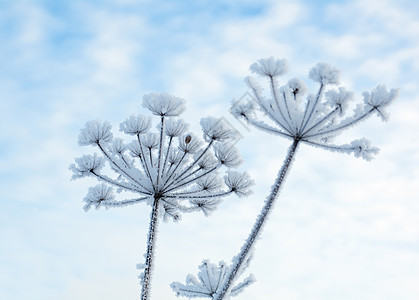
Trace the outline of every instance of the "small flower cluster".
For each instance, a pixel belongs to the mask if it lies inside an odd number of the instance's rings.
[[[211,298],[213,299],[220,294],[222,288],[231,267],[222,261],[217,265],[212,263],[205,259],[199,267],[198,278],[190,274],[186,278],[186,285],[179,282],[172,282],[171,287],[177,296],[182,296],[190,298],[200,297],[203,298]],[[241,282],[237,284],[231,289],[230,294],[232,297],[236,296],[255,281],[254,276],[251,274]],[[245,264],[242,271],[243,271],[248,267],[250,259]]]
[[[364,93],[364,105],[358,105],[351,116],[345,115],[349,107],[348,103],[354,98],[352,93],[341,87],[332,90],[330,86],[339,84],[340,73],[336,68],[324,63],[319,63],[309,71],[309,78],[319,83],[319,89],[316,94],[309,94],[304,103],[303,98],[307,88],[303,81],[296,79],[291,79],[283,87],[278,85],[277,78],[287,71],[287,61],[271,58],[261,59],[250,67],[251,71],[267,79],[272,96],[268,98],[264,96],[261,88],[254,78],[248,77],[246,81],[258,106],[253,105],[252,101],[244,102],[234,102],[231,109],[232,114],[239,118],[243,118],[250,124],[264,131],[333,151],[352,153],[356,156],[369,160],[378,152],[377,148],[371,147],[369,142],[365,139],[356,140],[348,144],[342,145],[334,145],[329,142],[343,131],[364,120],[373,113],[377,113],[383,120],[387,120],[387,114],[385,109],[397,96],[399,90],[393,89],[389,91],[382,85],[377,86],[373,91]],[[257,109],[267,116],[274,125],[258,120],[256,111]]]
[[[202,211],[206,216],[211,213],[225,196],[234,193],[240,196],[248,195],[252,181],[247,174],[229,171],[224,178],[224,186],[218,172],[222,166],[233,168],[238,166],[241,161],[238,152],[231,144],[235,137],[235,131],[216,118],[208,117],[201,120],[204,141],[191,133],[186,132],[188,127],[182,120],[177,118],[184,110],[184,100],[164,93],[144,95],[143,105],[161,119],[157,133],[151,132],[152,123],[151,118],[141,115],[132,115],[120,124],[120,131],[135,138],[127,145],[119,138],[114,138],[111,132],[111,125],[107,122],[91,121],[81,130],[78,141],[80,145],[91,145],[97,147],[102,154],[84,155],[76,160],[70,167],[73,172],[72,180],[89,176],[97,178],[101,184],[89,189],[88,195],[84,198],[86,211],[91,208],[122,206],[143,202],[151,204],[157,199],[161,208],[160,213],[166,219],[178,220],[182,212]],[[112,186],[119,191],[132,192],[140,197],[116,201]],[[102,173],[106,161],[115,173],[115,178]]]

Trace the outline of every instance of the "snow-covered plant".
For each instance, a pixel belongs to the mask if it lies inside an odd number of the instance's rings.
[[[208,294],[208,285],[189,279],[186,285],[172,284],[177,294],[189,297],[198,297],[200,292],[202,297],[207,297],[216,300],[224,299],[235,294],[234,284],[244,267],[248,263],[254,244],[258,237],[287,174],[299,145],[306,144],[337,152],[350,153],[369,161],[378,152],[378,148],[372,147],[367,139],[362,138],[343,145],[332,144],[332,140],[341,133],[364,120],[375,113],[385,122],[388,116],[385,110],[397,96],[399,90],[393,89],[389,91],[381,84],[370,92],[364,92],[363,97],[363,103],[357,105],[352,113],[348,113],[349,103],[354,98],[354,94],[342,87],[332,88],[339,83],[340,72],[335,68],[325,63],[319,63],[309,71],[309,77],[320,85],[315,94],[310,94],[304,99],[307,87],[301,79],[291,79],[281,87],[278,82],[278,77],[287,71],[288,66],[287,61],[271,57],[266,59],[261,59],[249,67],[251,71],[266,80],[270,91],[270,96],[265,96],[262,89],[253,77],[245,78],[253,98],[245,102],[233,102],[231,113],[236,117],[244,120],[249,124],[263,131],[291,140],[292,144],[289,149],[283,164],[261,211],[248,238],[228,269],[217,284],[217,288],[212,294]],[[212,269],[211,273],[218,274],[225,264],[221,265],[218,272]],[[261,114],[267,121],[257,117]]]
[[[143,96],[143,106],[151,111],[159,120],[156,133],[151,132],[152,118],[141,115],[132,115],[120,124],[120,131],[134,138],[127,145],[119,138],[113,137],[109,122],[91,121],[81,130],[78,141],[80,145],[91,145],[97,148],[101,154],[85,155],[75,159],[75,163],[69,167],[73,172],[72,179],[87,177],[94,177],[102,183],[90,189],[84,199],[86,212],[92,207],[99,208],[122,207],[139,203],[145,203],[151,206],[151,212],[145,258],[145,263],[136,266],[142,271],[140,277],[142,286],[141,299],[149,299],[151,272],[153,265],[153,257],[158,219],[178,221],[182,213],[200,211],[206,216],[216,209],[222,198],[233,193],[241,197],[247,195],[252,181],[247,174],[234,171],[227,171],[223,183],[218,171],[223,167],[234,168],[241,163],[238,152],[232,144],[236,134],[234,130],[218,119],[212,117],[202,118],[201,123],[204,141],[187,131],[188,126],[182,120],[177,118],[184,110],[184,100],[165,93],[154,93]],[[128,194],[135,195],[127,199],[115,200],[114,187],[123,197]],[[104,170],[116,173],[113,177],[105,174]],[[106,163],[109,168],[104,169]]]

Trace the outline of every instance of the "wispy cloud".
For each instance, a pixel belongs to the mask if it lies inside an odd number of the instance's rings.
[[[316,1],[316,5],[309,1],[202,1],[191,3],[180,1],[73,1],[59,4],[48,1],[11,1],[0,4],[0,185],[1,192],[0,235],[3,242],[0,248],[0,299],[136,299],[138,290],[135,266],[141,259],[149,207],[83,213],[81,201],[89,183],[71,182],[67,168],[73,158],[85,150],[76,145],[77,133],[87,120],[99,118],[110,120],[116,133],[120,121],[132,113],[141,112],[140,96],[148,91],[166,91],[188,98],[188,109],[185,115],[196,127],[200,117],[209,114],[226,116],[245,137],[238,145],[246,159],[244,166],[256,181],[255,194],[247,200],[228,199],[210,219],[187,215],[181,223],[161,225],[153,295],[155,299],[175,299],[168,285],[172,280],[182,280],[187,273],[194,272],[201,259],[229,260],[238,250],[267,194],[285,153],[287,145],[268,136],[245,129],[226,114],[231,99],[240,97],[246,91],[242,78],[248,74],[248,66],[256,59],[272,55],[290,59],[291,74],[307,79],[307,70],[319,61],[330,62],[343,70],[343,81],[361,97],[361,92],[380,83],[401,88],[401,96],[393,108],[389,124],[372,121],[350,135],[367,135],[383,150],[376,160],[370,163],[302,147],[274,213],[257,247],[256,255],[251,267],[259,281],[240,297],[244,299],[352,299],[417,298],[419,274],[418,235],[418,166],[419,91],[416,79],[419,73],[419,21],[416,1]]]

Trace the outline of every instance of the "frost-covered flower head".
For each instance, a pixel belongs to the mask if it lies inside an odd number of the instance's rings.
[[[178,97],[165,93],[152,93],[144,96],[143,99],[143,106],[148,109],[154,114],[160,116],[179,116],[185,109],[184,100]]]
[[[297,78],[294,78],[289,80],[287,86],[293,95],[298,96],[296,95],[301,96],[305,95],[307,91],[307,87],[305,83],[301,80]]]
[[[199,272],[197,277],[193,275],[189,274],[186,279],[186,285],[179,282],[172,282],[171,287],[175,292],[177,296],[182,296],[190,298],[208,298],[215,299],[217,295],[219,295],[223,287],[222,283],[229,273],[231,266],[222,261],[217,265],[212,263],[208,260],[204,260],[199,267]],[[241,282],[237,284],[231,289],[230,296],[234,297],[241,293],[245,288],[252,284],[255,280],[254,275],[250,275]],[[247,268],[249,261],[248,259],[243,269]]]
[[[206,141],[217,141],[221,142],[231,140],[236,138],[236,131],[231,128],[225,123],[223,119],[219,119],[212,117],[208,117],[206,118],[202,118],[200,122],[204,133],[204,137]]]
[[[228,172],[224,179],[225,184],[221,184],[222,178],[218,173],[222,167],[233,168],[239,166],[240,160],[238,152],[230,143],[235,137],[232,129],[227,127],[225,123],[215,118],[204,118],[201,122],[204,140],[193,134],[186,131],[188,126],[181,120],[176,118],[184,109],[184,100],[168,94],[146,94],[142,105],[159,117],[157,132],[151,132],[152,123],[150,118],[142,115],[132,115],[120,124],[120,131],[135,138],[126,145],[120,138],[113,138],[110,123],[95,121],[88,122],[80,132],[79,145],[92,145],[98,148],[101,154],[87,155],[77,158],[70,168],[73,172],[73,179],[89,176],[97,178],[103,184],[89,190],[88,196],[84,199],[88,210],[91,206],[98,207],[124,206],[142,202],[151,204],[158,202],[160,214],[164,219],[170,218],[178,220],[182,212],[202,211],[206,216],[213,211],[224,197],[230,194],[247,195],[252,182],[246,173]],[[127,192],[133,194],[132,198],[116,201],[109,186],[116,187],[118,192]],[[102,173],[106,161],[111,170],[115,172],[115,177]]]
[[[250,70],[255,73],[263,76],[267,76],[272,77],[281,75],[288,71],[288,64],[286,60],[277,59],[273,57],[269,57],[269,58],[260,59],[255,63],[250,66]]]
[[[94,120],[86,123],[85,128],[79,136],[78,141],[79,145],[93,145],[100,142],[102,143],[106,143],[111,141],[113,137],[110,131],[111,127],[110,123],[106,122],[102,123],[98,120]]]
[[[107,186],[107,185],[102,183],[93,187],[90,187],[88,193],[84,199],[86,203],[83,210],[87,211],[93,206],[97,209],[101,207],[102,205],[109,206],[113,201],[115,197],[113,191],[112,187]]]
[[[310,68],[309,75],[310,79],[321,84],[339,84],[340,80],[340,71],[334,67],[329,65],[330,64],[322,63],[318,63],[316,66],[311,69]]]
[[[358,105],[352,114],[347,116],[349,102],[354,98],[352,93],[341,87],[335,88],[331,86],[339,84],[340,73],[336,68],[324,63],[319,63],[309,71],[309,78],[319,83],[319,90],[314,94],[309,94],[305,101],[300,99],[306,90],[306,86],[300,79],[293,79],[281,88],[278,83],[278,76],[283,74],[279,67],[281,61],[270,58],[260,60],[251,66],[250,70],[265,78],[271,92],[271,97],[265,96],[256,79],[249,76],[246,80],[259,111],[268,117],[268,123],[258,119],[256,111],[251,102],[232,103],[231,113],[238,118],[243,118],[250,124],[262,130],[314,146],[318,146],[329,150],[347,153],[352,153],[356,156],[369,160],[378,152],[377,148],[371,146],[367,139],[360,139],[344,145],[334,145],[330,143],[332,139],[345,130],[365,119],[375,112],[385,121],[387,118],[386,107],[398,96],[398,89],[387,90],[384,85],[380,85],[370,92],[364,92],[364,105]],[[275,71],[265,71],[263,70],[277,70]]]

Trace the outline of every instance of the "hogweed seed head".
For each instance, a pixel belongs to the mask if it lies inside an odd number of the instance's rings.
[[[160,215],[165,219],[179,220],[182,213],[200,211],[208,216],[226,195],[235,194],[240,196],[247,194],[251,181],[246,174],[227,173],[229,178],[234,174],[243,181],[232,178],[223,184],[218,172],[224,166],[228,168],[236,168],[241,161],[237,150],[225,142],[234,140],[234,134],[221,120],[209,117],[203,119],[201,123],[205,141],[190,133],[184,134],[188,126],[182,120],[174,118],[184,110],[184,99],[163,93],[144,95],[143,106],[159,117],[157,132],[151,132],[152,123],[150,118],[142,115],[132,115],[120,124],[120,130],[134,139],[126,145],[121,138],[113,138],[110,123],[95,121],[87,122],[79,137],[79,145],[96,145],[102,154],[86,155],[76,159],[70,168],[73,172],[73,179],[93,176],[103,184],[89,189],[88,195],[84,198],[86,211],[92,206],[97,208],[124,206],[144,202],[152,205],[157,200],[161,206]],[[115,200],[111,186],[135,196],[131,199]],[[106,161],[116,176],[101,174]],[[236,182],[234,187],[232,182]]]
[[[270,58],[260,60],[251,66],[251,71],[266,78],[272,97],[266,97],[256,78],[245,78],[253,97],[254,103],[257,104],[258,110],[267,116],[267,121],[259,120],[256,111],[250,102],[240,103],[233,103],[231,111],[234,116],[245,119],[249,124],[267,132],[333,151],[352,153],[357,157],[361,157],[367,160],[371,160],[378,151],[363,139],[346,145],[334,145],[330,143],[332,139],[351,127],[368,118],[371,114],[376,113],[385,121],[388,117],[385,108],[394,101],[398,94],[398,89],[387,90],[382,84],[370,92],[364,92],[364,105],[357,105],[351,116],[346,116],[350,101],[354,98],[353,93],[341,87],[334,89],[330,85],[338,85],[340,81],[340,71],[334,67],[324,63],[319,63],[309,71],[309,77],[320,85],[317,93],[308,95],[305,102],[301,102],[301,97],[306,90],[306,86],[300,79],[291,79],[286,85],[279,87],[277,81],[277,77],[283,74],[285,69],[279,67],[281,60]]]

